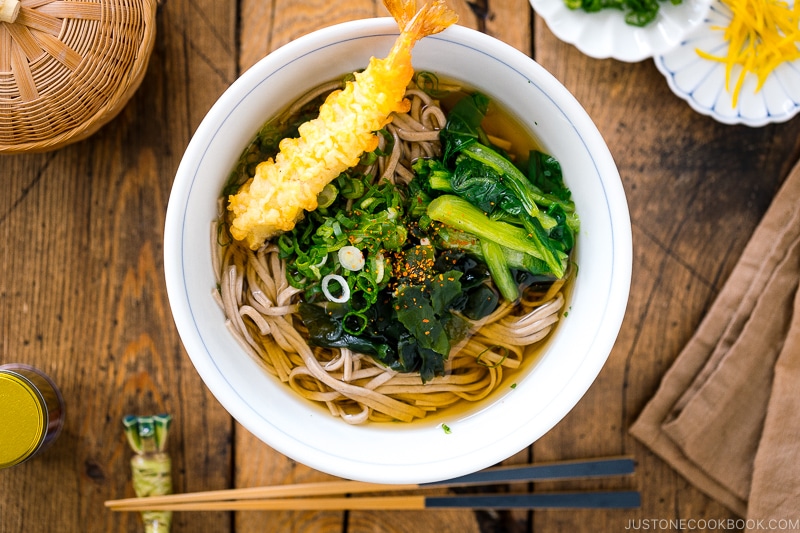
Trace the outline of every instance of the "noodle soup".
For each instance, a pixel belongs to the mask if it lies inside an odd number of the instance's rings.
[[[515,385],[518,372],[530,368],[566,309],[567,290],[575,269],[570,258],[579,223],[556,161],[540,151],[535,139],[495,102],[450,80],[443,84],[431,73],[419,73],[405,95],[412,105],[408,113],[398,115],[380,132],[378,148],[322,189],[316,204],[291,230],[275,236],[256,250],[231,236],[228,199],[253,177],[259,164],[277,153],[280,139],[296,136],[298,127],[316,114],[324,96],[343,85],[339,80],[320,86],[265,125],[239,159],[220,197],[220,219],[214,226],[214,265],[218,283],[217,298],[227,317],[230,331],[263,368],[303,397],[350,424],[428,419],[467,408]],[[515,243],[540,239],[535,245]]]
[[[366,19],[329,27],[299,38],[266,56],[242,75],[224,92],[204,117],[186,148],[172,186],[164,227],[164,269],[171,313],[190,362],[215,399],[249,432],[276,451],[314,469],[344,478],[383,483],[420,483],[454,478],[495,464],[524,449],[554,427],[584,395],[599,374],[615,342],[625,312],[631,272],[631,232],[624,190],[611,154],[591,118],[564,86],[531,58],[495,38],[461,26],[452,26],[434,38],[421,40],[414,49],[414,68],[440,74],[448,79],[465,80],[510,111],[546,152],[560,161],[582,223],[579,243],[569,255],[582,269],[569,283],[569,313],[562,312],[543,349],[512,372],[503,367],[503,384],[481,401],[458,403],[410,423],[371,422],[358,425],[345,423],[322,401],[308,401],[268,371],[266,363],[249,348],[243,349],[227,327],[225,314],[215,300],[223,279],[213,262],[220,237],[209,238],[209,229],[219,212],[218,206],[224,183],[245,148],[265,122],[319,83],[365,68],[372,56],[380,56],[396,42],[397,24],[393,19]],[[333,281],[327,288],[339,296]]]

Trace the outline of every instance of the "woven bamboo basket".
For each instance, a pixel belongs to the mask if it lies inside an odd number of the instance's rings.
[[[0,152],[9,153],[50,151],[86,138],[95,132],[119,113],[139,86],[145,73],[155,37],[156,0],[0,0]]]

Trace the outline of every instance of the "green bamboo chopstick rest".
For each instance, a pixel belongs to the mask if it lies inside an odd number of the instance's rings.
[[[137,497],[145,497],[172,494],[171,458],[165,451],[171,417],[168,413],[150,416],[142,416],[126,415],[122,421],[127,439],[135,454],[131,459],[132,479],[134,490]],[[172,511],[143,511],[141,515],[145,526],[145,533],[169,533],[171,524]]]

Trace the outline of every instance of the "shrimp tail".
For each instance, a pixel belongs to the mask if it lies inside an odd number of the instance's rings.
[[[413,19],[417,12],[415,0],[384,0],[384,5],[398,24],[401,31],[403,31],[410,21]]]
[[[436,0],[432,3],[425,6],[417,11],[416,0],[384,0],[384,5],[397,22],[399,27],[402,32],[417,36],[417,40],[425,36],[432,35],[440,32],[457,21],[457,14],[447,6],[443,0]]]
[[[459,16],[441,0],[435,0],[417,10],[416,0],[384,0],[384,5],[397,22],[402,34],[397,44],[410,49],[415,42],[427,36],[439,33],[451,25],[457,22]]]

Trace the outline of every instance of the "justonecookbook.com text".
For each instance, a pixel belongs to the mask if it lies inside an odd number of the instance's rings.
[[[764,531],[774,530],[779,531],[800,531],[800,518],[792,519],[736,519],[732,518],[718,519],[668,519],[647,518],[629,520],[624,529],[629,530],[674,530],[678,531],[707,530],[733,531],[746,529]]]

